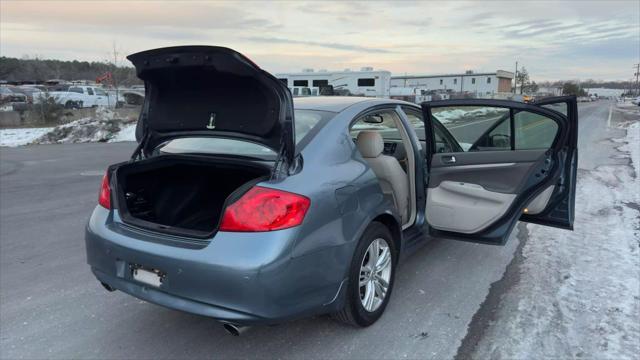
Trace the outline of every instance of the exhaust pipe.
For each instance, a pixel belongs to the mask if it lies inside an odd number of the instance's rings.
[[[250,327],[246,326],[236,325],[238,324],[227,323],[223,323],[223,327],[227,332],[228,333],[234,336],[239,336],[243,333],[250,329]]]
[[[116,290],[116,289],[107,284],[103,282],[101,282],[101,284],[107,291],[112,292]]]

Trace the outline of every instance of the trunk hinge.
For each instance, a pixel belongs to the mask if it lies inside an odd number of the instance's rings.
[[[274,165],[271,176],[272,179],[279,179],[288,175],[289,164],[287,160],[288,158],[288,152],[286,151],[286,147],[282,144]]]
[[[145,158],[144,149],[148,141],[149,135],[149,131],[147,127],[146,114],[138,121],[142,121],[143,133],[142,139],[134,151],[130,159],[130,162],[141,160]]]

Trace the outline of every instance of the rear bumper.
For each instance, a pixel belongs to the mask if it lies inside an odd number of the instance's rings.
[[[265,233],[217,233],[208,245],[201,248],[178,247],[164,242],[163,235],[132,229],[120,223],[117,212],[97,207],[94,211],[87,227],[85,239],[88,263],[98,280],[135,297],[163,306],[183,311],[211,317],[221,321],[245,325],[258,324],[274,324],[295,318],[337,311],[342,303],[344,272],[336,271],[327,272],[327,264],[335,264],[337,257],[344,256],[345,250],[337,247],[315,252],[307,256],[291,257],[296,230],[290,229]],[[138,282],[132,278],[132,266],[158,269],[167,275],[159,288]],[[343,264],[351,263],[349,258]]]

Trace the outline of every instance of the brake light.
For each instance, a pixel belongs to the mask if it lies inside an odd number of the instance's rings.
[[[109,178],[108,174],[105,174],[102,179],[101,190],[100,188],[98,203],[103,207],[107,209],[110,209],[111,191],[109,183]]]
[[[310,205],[310,200],[306,197],[296,194],[279,190],[255,186],[247,192],[238,200],[226,208],[222,220],[219,231],[242,232],[257,232],[279,230],[294,227],[301,224]]]

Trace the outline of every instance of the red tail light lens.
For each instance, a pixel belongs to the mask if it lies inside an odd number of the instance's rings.
[[[109,183],[109,178],[108,174],[105,174],[102,179],[101,190],[100,188],[98,203],[103,207],[107,209],[110,209],[111,191]]]
[[[251,189],[238,200],[226,208],[220,227],[220,231],[241,232],[257,232],[279,230],[297,226],[301,224],[310,205],[310,200],[306,197],[289,192],[256,186]]]

